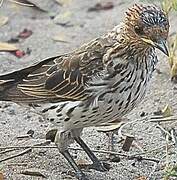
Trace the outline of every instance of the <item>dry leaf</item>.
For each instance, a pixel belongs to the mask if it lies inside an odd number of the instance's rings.
[[[96,127],[96,130],[99,132],[107,132],[116,130],[121,127],[122,124],[124,124],[124,122],[120,122],[116,123],[109,123],[102,126]]]
[[[61,33],[52,37],[53,40],[58,42],[69,43],[69,39],[68,41],[67,36]]]
[[[42,170],[35,168],[30,168],[32,169],[27,169],[21,172],[21,174],[33,176],[41,177],[46,178],[46,176],[42,171]]]
[[[58,3],[60,4],[58,5],[67,5],[71,3],[73,1],[71,0],[54,0]]]
[[[44,12],[46,12],[46,10],[42,8],[36,3],[31,2],[31,0],[8,0],[11,2],[16,4],[17,5],[29,7],[35,8],[37,10]]]
[[[96,4],[92,7],[88,8],[88,12],[95,11],[108,10],[113,8],[114,6],[115,5],[111,2],[108,2],[104,3],[98,3]]]
[[[30,30],[25,28],[22,32],[21,31],[17,37],[25,39],[31,36],[33,32]]]
[[[0,16],[0,27],[4,25],[8,22],[8,17],[4,16]]]
[[[149,179],[145,176],[140,176],[135,179],[136,180],[145,180]]]
[[[67,24],[71,23],[71,19],[72,13],[70,11],[66,11],[62,13],[61,13],[54,18],[54,23],[64,25],[69,25]]]
[[[162,109],[157,110],[159,111],[154,112],[154,115],[164,117],[168,117],[172,116],[172,109],[168,104]]]
[[[19,49],[15,46],[11,44],[3,42],[0,42],[0,51],[15,51]]]
[[[167,117],[172,116],[172,108],[168,105],[167,105],[162,109],[162,113],[163,117]]]
[[[2,172],[0,172],[0,180],[4,180],[4,177]]]
[[[88,161],[84,159],[79,159],[77,162],[77,164],[80,166],[89,164],[88,163]]]
[[[32,7],[35,5],[27,0],[9,0],[9,1],[18,5],[25,6]]]

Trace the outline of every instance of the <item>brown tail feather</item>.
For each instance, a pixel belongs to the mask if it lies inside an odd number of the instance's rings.
[[[18,90],[17,87],[18,83],[19,83],[31,73],[36,70],[40,68],[43,65],[48,63],[54,59],[55,58],[48,58],[39,63],[23,69],[10,73],[3,75],[0,76],[0,101],[14,101],[13,96],[15,99],[15,96],[18,97],[16,96],[20,97],[20,94],[22,98],[25,98],[23,93]],[[34,98],[30,99],[33,100],[33,99]]]

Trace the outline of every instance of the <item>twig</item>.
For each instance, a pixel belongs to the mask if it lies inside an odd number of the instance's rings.
[[[2,7],[4,0],[1,0],[0,3],[0,9]]]
[[[158,159],[148,158],[143,157],[140,155],[139,154],[135,155],[129,155],[121,153],[113,152],[114,151],[100,150],[90,150],[96,153],[99,153],[110,154],[124,157],[130,160],[131,159],[144,160],[157,162],[159,161]],[[18,149],[19,148],[26,148],[30,149],[37,148],[58,148],[55,146],[38,146],[34,145],[36,146],[14,146],[4,147],[0,147],[0,149],[3,148],[3,149],[12,148]],[[68,149],[73,150],[84,151],[83,149],[79,148],[70,148],[72,147],[68,148]],[[1,159],[0,162],[2,161]]]
[[[128,156],[128,158],[129,160],[136,159],[139,161],[145,160],[149,161],[153,161],[154,162],[159,163],[160,160],[159,159],[149,158],[144,157],[140,156],[136,156],[130,155],[132,156]]]
[[[34,170],[28,169],[23,171],[22,170],[21,174],[26,175],[34,176],[46,178],[47,176],[43,174],[43,173],[36,169]]]
[[[11,149],[19,149],[34,148],[56,148],[56,146],[45,146],[43,145],[48,145],[52,142],[49,140],[46,141],[41,143],[38,143],[32,146],[10,146],[0,147],[0,150]]]
[[[54,148],[57,148],[57,146],[39,146],[35,145],[33,146],[14,146],[4,147],[0,147],[0,149],[24,149],[29,148],[33,149],[36,148],[52,148],[50,149]],[[111,151],[101,150],[91,150],[94,152],[98,153],[102,153],[113,154],[122,156],[127,157],[127,155],[125,154],[115,152]],[[73,148],[69,147],[68,149],[72,150],[85,151],[83,149],[79,148]]]
[[[140,146],[136,140],[135,139],[132,145],[134,146],[138,149],[143,153],[145,152],[143,148]]]
[[[125,128],[125,126],[126,126],[133,123],[137,122],[139,120],[133,120],[135,121],[130,121],[122,125],[118,130],[118,136],[124,139],[125,139],[125,135],[122,134],[123,128]],[[129,136],[128,134],[127,136]]]
[[[15,0],[7,0],[9,1],[16,4],[23,6],[31,7],[35,6],[32,4],[28,4],[19,2]]]
[[[30,138],[32,136],[29,134],[24,134],[26,135],[21,135],[16,137],[17,139]]]
[[[171,137],[172,137],[172,141],[173,141],[176,147],[177,147],[177,134],[174,128],[173,127],[170,131]]]
[[[8,146],[0,147],[0,150],[9,149],[20,149],[33,148],[31,149],[38,148],[58,148],[55,146],[45,146],[36,145],[32,146]]]
[[[6,149],[8,150],[0,151],[0,154],[4,154],[15,150],[13,149]]]
[[[148,176],[147,180],[148,179],[152,179],[151,178],[156,170],[158,165],[160,162],[161,161],[157,162],[154,162],[154,166],[153,166],[152,170]]]
[[[177,135],[174,128],[172,128],[168,131],[164,128],[158,124],[157,123],[157,127],[161,130],[162,134],[165,138],[166,140],[168,134],[168,139],[170,136],[172,141],[175,145],[176,147],[177,145]]]
[[[58,148],[55,146],[39,146],[36,145],[32,146],[12,146],[4,147],[0,147],[0,150],[7,149],[18,149],[33,148],[31,149],[38,148],[52,148],[50,149],[54,148]],[[144,154],[148,154],[161,149],[165,148],[166,145],[164,145],[158,148],[153,149],[149,151],[144,152],[135,154],[134,156],[142,155]],[[92,150],[93,152],[100,153],[106,153],[110,154],[109,153],[117,155],[121,155],[121,153],[117,153],[112,151],[100,150]],[[68,149],[72,150],[76,150],[83,151],[83,149],[79,148],[73,148],[69,147]],[[169,145],[170,147],[174,145],[175,144],[171,144]]]
[[[7,166],[25,166],[29,165],[29,162],[25,163],[20,163],[22,162],[18,163],[8,163]],[[33,162],[32,161],[32,163],[33,163]]]
[[[123,128],[126,128],[124,127],[130,124],[132,124],[140,120],[141,119],[136,119],[138,120],[130,121],[126,123],[121,126],[120,127],[118,130],[118,136],[125,140],[126,140],[127,135],[128,137],[134,137],[132,135],[128,135],[129,134],[123,135],[122,130],[123,132]],[[134,138],[134,142],[132,142],[132,146],[133,145],[137,148],[143,152],[145,151],[136,143],[136,139]],[[142,119],[144,119],[148,118],[146,117],[144,118]]]
[[[173,121],[177,121],[177,118],[167,117],[169,118],[159,118],[153,119],[152,117],[149,121],[148,119],[148,122],[164,122]]]
[[[164,169],[168,169],[169,165],[169,148],[168,143],[169,145],[169,134],[166,134],[166,168]]]
[[[29,149],[26,149],[23,151],[17,154],[7,157],[3,159],[0,159],[0,162],[6,161],[10,159],[14,159],[13,158],[21,156],[32,151],[32,148],[27,148]]]
[[[52,149],[53,148],[58,148],[55,146],[46,146],[38,145],[35,145],[31,146],[12,146],[0,147],[0,150],[11,149],[20,149],[33,148],[31,149],[38,148],[48,148]],[[131,156],[140,156],[146,154],[152,153],[153,152],[158,151],[165,148],[166,146],[167,145],[163,145],[157,148],[155,148],[149,151],[138,153],[137,153]],[[91,150],[94,152],[98,153],[102,153],[113,154],[122,156],[127,157],[127,155],[125,154],[115,152],[111,151],[101,150]],[[70,147],[67,149],[74,150],[83,151],[83,149],[79,148],[74,148]],[[169,144],[169,148],[174,146],[174,144]]]
[[[171,136],[171,134],[165,129],[160,125],[158,123],[157,126],[156,124],[157,128],[159,128],[163,136],[166,138],[166,135]]]
[[[12,156],[6,157],[8,158],[0,159],[0,163],[1,162],[14,158],[25,154],[31,151],[32,149],[32,147],[28,146],[30,147],[23,147],[27,150],[25,150],[19,153]],[[5,150],[1,152],[0,153],[1,154],[6,153],[12,151],[17,150],[15,149],[19,149],[21,148],[16,148],[2,147],[4,148],[0,147],[0,150]],[[50,144],[50,141],[46,141],[41,143],[35,144],[39,146],[42,145],[46,145]],[[17,145],[16,147],[18,147]]]
[[[152,149],[152,150],[140,153],[135,154],[134,156],[147,154],[157,151],[161,150],[162,149],[166,148],[166,145],[163,145],[157,148]],[[169,148],[174,146],[174,144],[169,144]]]
[[[162,161],[166,156],[166,154],[163,156],[162,156],[160,160],[158,161],[160,162],[155,163],[152,170],[147,179],[150,180],[155,171],[156,171],[158,164],[160,164]]]
[[[130,149],[130,148],[132,145],[134,138],[134,136],[127,136],[124,143],[122,147],[123,150],[128,152]]]

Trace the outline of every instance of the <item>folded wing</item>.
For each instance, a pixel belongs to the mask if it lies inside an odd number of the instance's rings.
[[[87,84],[93,76],[98,76],[99,72],[103,70],[104,66],[102,59],[103,55],[104,55],[103,48],[100,43],[99,40],[95,40],[86,46],[81,48],[73,53],[66,55],[49,58],[37,64],[21,70],[4,75],[0,76],[0,100],[6,100],[23,103],[48,102],[54,102],[70,100],[71,101],[82,101],[88,98],[86,91]]]

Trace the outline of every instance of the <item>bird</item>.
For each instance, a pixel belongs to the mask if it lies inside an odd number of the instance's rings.
[[[154,5],[134,4],[132,7],[128,8],[122,21],[111,30],[74,50],[71,52],[53,57],[47,58],[37,63],[19,70],[6,74],[0,75],[0,101],[10,101],[22,105],[28,105],[47,116],[49,121],[57,127],[57,132],[55,138],[55,143],[59,151],[75,171],[76,178],[80,180],[88,180],[87,176],[77,164],[68,149],[69,145],[74,142],[78,143],[83,149],[91,160],[93,169],[103,172],[109,170],[110,166],[105,162],[101,162],[94,154],[82,139],[81,136],[83,128],[96,126],[122,118],[140,103],[145,95],[149,83],[158,61],[156,50],[159,50],[166,55],[169,55],[166,43],[169,30],[169,23],[168,16],[158,7]]]

